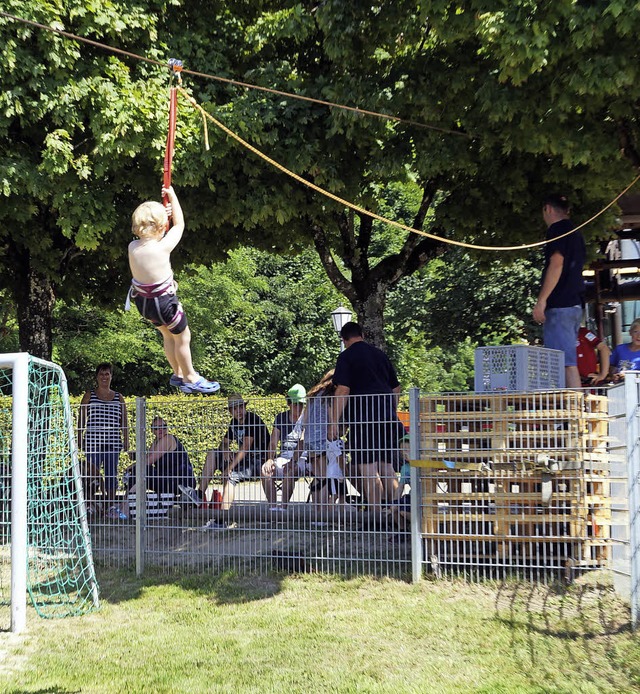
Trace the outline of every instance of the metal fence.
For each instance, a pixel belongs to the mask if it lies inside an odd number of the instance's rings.
[[[407,479],[399,479],[403,461],[409,457],[409,442],[400,440],[405,432],[396,417],[392,398],[376,396],[350,399],[345,417],[354,419],[345,440],[327,453],[327,419],[331,398],[315,397],[304,407],[287,404],[283,398],[251,398],[241,410],[218,398],[137,399],[135,411],[130,413],[137,441],[136,468],[126,469],[127,455],[121,454],[118,494],[111,499],[95,469],[86,486],[95,561],[112,566],[135,566],[139,574],[147,566],[161,567],[168,572],[233,570],[239,572],[306,571],[410,577],[411,551]],[[158,437],[159,416],[168,424],[168,432],[184,446],[193,469],[193,482],[174,456],[145,460]],[[251,447],[237,465],[238,451],[248,439]],[[189,487],[189,496],[177,487]],[[147,488],[146,498],[137,491]],[[346,426],[338,433],[344,438]],[[229,461],[236,465],[230,472]]]
[[[139,573],[151,565],[170,571],[214,571],[230,569],[240,572],[315,571],[419,578],[428,572],[479,579],[518,576],[543,582],[569,580],[583,572],[612,568],[623,583],[630,576],[626,457],[628,432],[622,413],[628,406],[620,388],[597,392],[560,390],[528,393],[422,393],[415,389],[400,399],[408,404],[409,441],[387,397],[350,398],[339,432],[345,452],[337,456],[326,451],[326,415],[332,399],[314,398],[303,409],[290,406],[281,398],[250,398],[245,408],[250,415],[241,427],[229,428],[234,409],[225,400],[213,398],[139,399],[131,418],[136,430],[138,466],[120,479],[117,499],[106,500],[96,483],[88,490],[95,561],[117,566],[135,566]],[[177,490],[177,471],[166,484],[158,482],[164,464],[145,465],[147,452],[158,434],[151,426],[158,415],[187,450],[196,480],[189,486],[206,491],[198,506]],[[252,439],[253,449],[228,476],[225,461],[235,458],[243,437]],[[287,440],[301,415],[302,442]],[[145,495],[127,493],[122,478],[137,489],[154,489]],[[274,421],[280,412],[280,441],[274,446]],[[263,469],[264,463],[274,456],[276,464]],[[290,461],[276,460],[294,450]]]
[[[631,622],[634,629],[637,627],[640,604],[640,372],[627,372],[624,382],[624,386],[611,390],[611,404],[612,418],[611,423],[612,475],[616,480],[616,486],[612,488],[612,567],[616,589],[631,603]]]

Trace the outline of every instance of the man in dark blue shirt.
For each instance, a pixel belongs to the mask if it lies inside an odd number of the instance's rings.
[[[342,418],[343,424],[349,427],[347,450],[351,455],[351,464],[357,466],[357,475],[360,479],[366,500],[372,506],[380,506],[383,500],[390,503],[394,498],[397,487],[396,472],[393,465],[399,463],[399,439],[404,432],[397,416],[397,394],[401,391],[394,367],[384,352],[363,340],[362,328],[358,323],[349,322],[340,330],[345,349],[338,357],[333,378],[336,387],[328,432],[329,441],[338,438],[338,424]]]
[[[569,233],[576,227],[569,218],[569,202],[565,196],[553,194],[546,197],[543,203],[543,218],[548,227],[546,238],[548,242],[545,246],[545,264],[542,277],[542,284],[533,313],[534,320],[543,325],[544,347],[563,351],[565,356],[565,380],[567,388],[581,388],[581,380],[577,365],[576,344],[582,317],[582,307],[585,288],[582,273],[586,257],[586,248],[583,236],[579,231]]]
[[[228,408],[232,418],[229,427],[219,448],[208,451],[202,472],[199,490],[187,489],[182,494],[199,507],[205,499],[208,486],[217,470],[222,471],[222,510],[228,510],[235,499],[235,486],[240,482],[259,476],[262,463],[268,451],[269,433],[265,424],[257,414],[246,409],[246,402],[240,394],[233,394],[228,397]],[[237,444],[237,450],[232,449],[231,443]]]

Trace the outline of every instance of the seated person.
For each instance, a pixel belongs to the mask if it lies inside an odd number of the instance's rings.
[[[600,384],[608,378],[609,373],[611,352],[607,344],[594,333],[585,327],[581,327],[578,334],[577,351],[577,365],[581,380],[583,386],[591,386]]]
[[[261,470],[261,480],[264,492],[272,511],[284,511],[291,498],[298,475],[306,473],[306,459],[301,455],[304,429],[303,416],[306,400],[306,390],[302,385],[296,384],[289,389],[287,396],[287,402],[289,409],[276,416],[269,443],[268,457]],[[282,480],[282,506],[277,506],[277,492],[276,483],[277,479]],[[296,469],[296,464],[302,464],[302,469]],[[281,451],[276,455],[279,443]]]
[[[100,500],[105,500],[106,498],[104,479],[98,467],[94,465],[86,459],[80,460],[80,467],[83,491],[87,516],[89,518],[95,516],[102,506],[97,502]]]
[[[407,532],[410,528],[411,511],[410,482],[410,465],[409,434],[407,433],[399,440],[400,451],[402,459],[402,464],[400,469],[399,482],[396,497],[389,507],[387,512],[390,517],[392,522],[392,526],[397,528],[401,532]],[[402,535],[397,535],[389,539],[393,542],[402,541]]]
[[[613,351],[611,358],[611,367],[613,380],[618,382],[622,380],[626,371],[640,371],[640,319],[636,318],[632,323],[629,329],[629,333],[631,336],[631,342],[618,345]]]
[[[166,421],[161,416],[155,416],[152,421],[151,429],[155,439],[148,450],[146,458],[146,488],[153,491],[160,497],[163,494],[179,495],[180,487],[193,487],[195,483],[194,472],[187,453],[182,443],[176,436],[169,434]],[[129,516],[126,500],[118,507],[110,509],[108,516],[112,518],[125,519]],[[133,469],[129,469],[125,475],[125,479],[135,480]],[[132,493],[137,490],[134,483],[128,491]]]
[[[181,492],[199,507],[206,497],[206,491],[216,471],[221,470],[223,487],[221,508],[225,511],[229,509],[235,497],[235,486],[242,480],[257,476],[261,463],[267,450],[269,435],[266,425],[257,414],[246,409],[247,402],[238,393],[228,397],[228,408],[232,417],[229,427],[219,448],[208,452],[202,473],[199,489],[185,487]],[[237,444],[237,450],[232,450],[233,443]]]
[[[326,505],[344,498],[344,493],[346,485],[342,468],[339,461],[339,457],[342,453],[342,441],[327,442],[327,431],[332,397],[336,388],[332,381],[334,370],[330,369],[322,378],[308,393],[308,402],[305,414],[305,425],[304,448],[310,469],[314,477],[310,490],[314,503],[322,510]]]
[[[146,478],[147,488],[155,491],[158,495],[165,494],[178,495],[180,486],[191,487],[195,485],[195,475],[188,454],[182,443],[176,436],[169,434],[167,424],[162,417],[156,416],[152,423],[152,432],[156,437],[147,454],[147,471]]]
[[[308,402],[304,417],[304,448],[310,468],[315,478],[310,486],[314,502],[321,503],[327,503],[326,494],[321,495],[321,489],[325,484],[327,477],[327,460],[326,456],[327,444],[327,428],[329,421],[330,398],[333,394],[336,388],[333,384],[333,369],[330,369],[307,394]]]

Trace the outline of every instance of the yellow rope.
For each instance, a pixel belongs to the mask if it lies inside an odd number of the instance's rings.
[[[384,217],[370,211],[331,193],[305,179],[274,160],[247,142],[203,109],[184,89],[179,87],[178,91],[188,100],[191,105],[220,129],[247,149],[283,173],[307,187],[336,202],[359,213],[400,229],[426,237],[444,243],[474,250],[499,251],[510,251],[523,250],[545,245],[549,240],[514,246],[488,246],[475,244],[444,238]],[[589,224],[617,202],[624,194],[640,180],[639,174],[626,188],[607,205],[592,217],[570,231],[553,239],[555,241],[571,234]]]
[[[476,250],[503,251],[523,250],[545,245],[548,240],[514,246],[487,246],[467,243],[443,238],[383,217],[347,201],[309,182],[267,156],[238,136],[208,113],[183,89],[179,87],[179,91],[187,98],[192,105],[202,113],[204,128],[205,149],[209,150],[208,135],[206,124],[206,118],[210,119],[214,124],[235,140],[282,172],[315,191],[361,214],[367,215],[386,224],[445,243]],[[207,78],[250,89],[254,89],[350,111],[365,115],[380,117],[393,121],[430,129],[449,134],[472,138],[471,134],[412,121],[381,113],[348,106],[260,86],[189,70],[182,70],[187,74]],[[165,63],[135,54],[30,20],[19,17],[0,10],[0,16],[58,34],[64,37],[145,62],[165,67]],[[587,221],[570,231],[553,239],[558,240],[586,226],[612,206],[640,179],[639,174],[627,187],[606,206]]]

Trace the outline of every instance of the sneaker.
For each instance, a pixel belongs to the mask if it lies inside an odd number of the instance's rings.
[[[202,495],[200,491],[192,488],[181,485],[177,485],[184,499],[194,504],[197,507],[201,507],[203,503]]]
[[[170,377],[169,384],[170,386],[179,388],[184,384],[183,379],[175,374],[172,374],[171,379]]]
[[[225,523],[221,523],[211,518],[206,524],[201,527],[201,530],[205,531],[214,530],[226,530],[229,526]]]
[[[196,382],[192,383],[185,381],[179,387],[182,392],[188,394],[198,393],[209,394],[214,394],[220,390],[220,383],[213,381],[207,381],[204,377],[200,376]]]
[[[128,516],[119,509],[114,506],[109,508],[107,512],[106,517],[113,520],[119,520],[124,521],[128,520]]]

